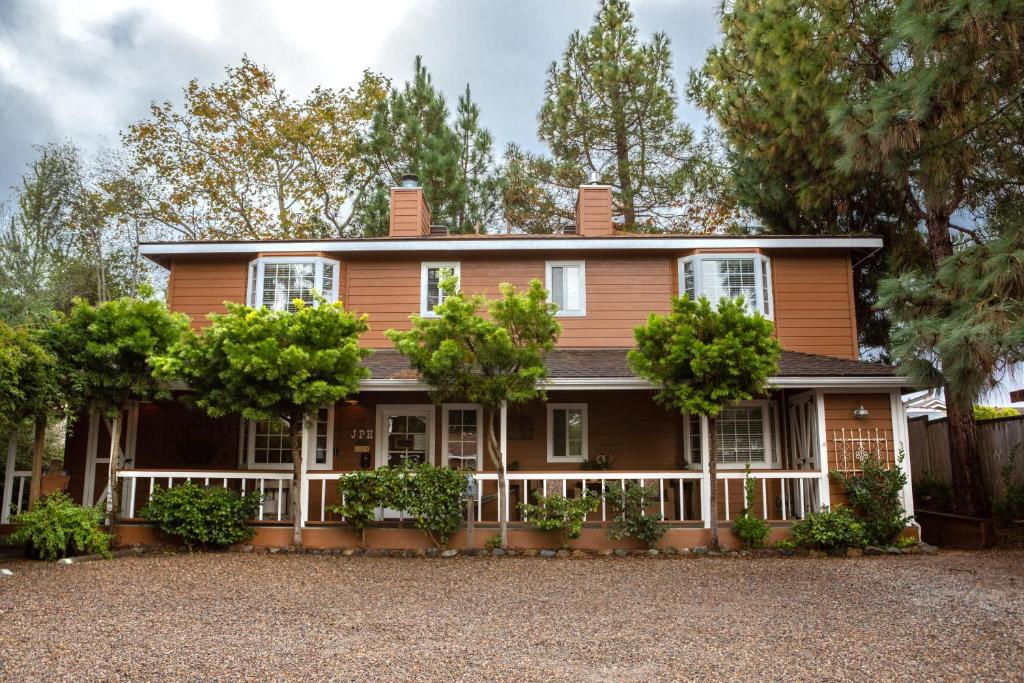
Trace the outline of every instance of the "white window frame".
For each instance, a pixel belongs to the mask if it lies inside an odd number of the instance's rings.
[[[426,421],[427,454],[425,462],[432,465],[436,465],[435,438],[434,429],[436,408],[434,404],[377,404],[376,417],[375,463],[375,470],[387,465],[387,450],[388,432],[386,426],[388,417],[396,415],[422,415]]]
[[[781,452],[778,417],[778,411],[773,409],[773,401],[766,399],[739,402],[729,408],[760,408],[762,417],[763,433],[763,441],[765,445],[765,460],[761,462],[749,462],[752,470],[760,469],[764,470],[779,469]],[[691,433],[690,416],[685,414],[683,423],[684,445],[686,461],[690,468],[700,469],[702,465],[699,455],[695,458],[691,446]],[[716,468],[724,470],[744,470],[747,463],[724,463],[718,460]],[[701,444],[707,443],[708,435],[706,422],[702,422]]]
[[[251,307],[258,308],[264,305],[263,296],[264,286],[265,266],[269,264],[284,264],[309,263],[314,265],[314,281],[322,286],[323,282],[323,270],[325,265],[333,265],[332,292],[330,296],[321,291],[321,287],[313,288],[330,303],[338,302],[340,278],[340,261],[323,257],[307,256],[283,256],[281,257],[260,257],[249,262],[248,266],[246,288],[246,304]]]
[[[453,273],[457,280],[456,291],[461,291],[461,281],[460,262],[456,261],[452,262],[421,262],[420,317],[437,317],[437,315],[432,309],[428,309],[428,270],[434,268],[441,268],[450,269]],[[443,301],[443,294],[439,298],[439,306]]]
[[[328,409],[327,424],[326,463],[315,463],[316,433],[316,420],[305,420],[301,434],[302,442],[302,455],[307,471],[322,470],[328,471],[333,469],[334,443],[335,409],[334,405],[324,406]],[[242,459],[240,465],[243,469],[276,470],[293,470],[293,463],[255,463],[255,439],[256,421],[246,420],[243,424],[242,445],[240,449],[242,453]]]
[[[448,452],[449,438],[449,410],[475,411],[477,416],[477,443],[476,470],[482,470],[484,462],[483,443],[483,433],[485,426],[483,422],[483,412],[481,404],[463,403],[443,403],[442,407],[442,442],[440,458],[442,466],[447,466],[449,458]]]
[[[587,460],[589,452],[589,434],[588,403],[546,403],[546,418],[547,463],[579,463]],[[574,410],[580,410],[582,419],[582,452],[580,456],[554,456],[554,425],[553,414],[555,410]]]
[[[686,293],[685,286],[685,264],[692,264],[694,275],[694,290],[695,298],[699,298],[703,293],[701,289],[702,279],[702,265],[704,261],[743,260],[752,260],[754,264],[755,292],[755,300],[753,304],[753,311],[758,312],[767,319],[774,319],[773,285],[770,258],[762,254],[750,252],[751,253],[706,253],[678,258],[678,295],[681,296]],[[764,281],[768,282],[767,301],[764,300]],[[748,310],[752,302],[747,302]]]
[[[547,261],[545,265],[545,284],[547,291],[547,299],[548,303],[552,303],[552,269],[555,267],[579,267],[579,282],[580,306],[579,310],[559,309],[555,312],[557,317],[582,317],[586,316],[586,272],[585,261],[579,260],[569,260],[567,261]]]

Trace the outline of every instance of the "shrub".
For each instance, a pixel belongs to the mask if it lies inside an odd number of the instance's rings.
[[[150,500],[140,511],[139,515],[165,534],[179,538],[191,551],[195,545],[214,546],[228,546],[251,538],[255,532],[246,524],[257,512],[261,499],[258,493],[242,495],[221,487],[200,487],[187,480],[184,484],[166,489],[157,486]]]
[[[732,533],[739,539],[745,548],[757,548],[762,547],[764,541],[768,536],[770,532],[770,526],[766,521],[748,514],[743,514],[735,519],[731,528]]]
[[[1003,489],[1002,495],[993,501],[992,511],[996,520],[1005,525],[1012,524],[1024,519],[1024,485],[1014,483],[1012,479],[1016,454],[1002,467],[1001,474]]]
[[[833,471],[832,478],[841,484],[855,513],[862,524],[867,544],[879,546],[890,545],[913,518],[906,515],[901,498],[907,479],[901,467],[897,466],[890,469],[873,453],[867,453],[861,462],[862,473],[851,475]],[[898,464],[906,456],[901,450],[898,456]]]
[[[1004,407],[981,405],[974,405],[973,410],[974,420],[980,421],[1011,417],[1019,417],[1020,413],[1015,409],[1011,407]]]
[[[464,513],[462,502],[467,482],[466,472],[447,467],[437,467],[424,463],[407,463],[398,467],[387,467],[376,470],[382,507],[403,510],[413,518],[415,526],[423,532],[435,546],[445,546],[450,538],[461,526]]]
[[[597,510],[600,504],[598,496],[590,495],[588,491],[583,491],[582,496],[567,498],[556,492],[546,496],[537,496],[535,504],[520,503],[519,507],[531,525],[539,530],[547,532],[561,532],[563,539],[563,545],[570,539],[578,538],[581,534],[586,515]]]
[[[365,546],[365,539],[366,527],[376,519],[376,512],[383,500],[382,495],[381,480],[376,471],[363,471],[340,476],[338,484],[338,503],[328,506],[328,510],[343,517],[347,523],[360,532],[361,544]]]
[[[110,536],[99,528],[104,515],[97,508],[78,505],[64,492],[55,492],[35,502],[29,510],[14,517],[16,529],[9,539],[9,543],[25,543],[30,545],[42,560],[55,560],[75,552],[94,553],[109,557]]]
[[[840,507],[834,510],[824,510],[820,512],[808,514],[806,518],[794,524],[792,530],[794,540],[800,545],[827,550],[845,547],[862,547],[867,544],[864,527],[848,507]]]
[[[581,464],[581,470],[588,471],[597,471],[610,470],[614,463],[614,459],[605,454],[599,454],[594,457],[584,460]]]
[[[608,530],[609,538],[616,539],[631,537],[640,540],[650,548],[654,548],[666,531],[661,516],[647,515],[644,509],[658,499],[658,491],[656,485],[652,484],[645,486],[633,481],[627,481],[624,486],[613,483],[605,486],[604,496],[614,522]]]
[[[942,512],[950,512],[953,508],[953,490],[951,484],[940,479],[931,473],[927,473],[913,486],[915,505],[921,508]]]

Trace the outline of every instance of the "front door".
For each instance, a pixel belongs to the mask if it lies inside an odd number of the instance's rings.
[[[434,419],[435,409],[433,405],[378,405],[378,434],[376,454],[376,467],[397,466],[406,461],[417,463],[434,463]],[[381,516],[385,518],[393,518],[402,516],[400,511],[381,509]]]

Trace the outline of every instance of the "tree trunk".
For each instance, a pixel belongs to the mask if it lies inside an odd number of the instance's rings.
[[[31,475],[29,497],[29,504],[30,506],[40,498],[41,488],[41,482],[45,449],[45,442],[47,423],[47,416],[43,414],[36,416],[34,426],[35,430],[32,456]]]
[[[717,435],[717,418],[709,416],[707,420],[708,426],[709,453],[707,465],[710,481],[709,511],[710,533],[710,539],[709,544],[711,548],[717,550],[719,546],[718,532],[717,459],[718,440]]]
[[[486,440],[486,449],[497,476],[498,495],[497,500],[499,530],[502,548],[506,548],[508,541],[507,535],[508,531],[505,510],[506,506],[505,495],[505,469],[501,458],[500,449],[494,427],[494,420],[495,414],[493,409],[485,407],[483,412]]]
[[[304,465],[302,454],[301,434],[303,430],[304,415],[300,415],[289,418],[289,433],[293,466],[293,478],[291,486],[291,512],[293,523],[293,546],[302,547],[302,493],[301,489],[302,483],[302,473]]]
[[[977,445],[977,426],[974,419],[972,402],[958,402],[946,388],[947,415],[952,486],[956,509],[965,514],[986,518],[989,516],[990,506],[983,479],[983,475],[978,456]]]
[[[629,157],[628,135],[622,101],[619,97],[614,97],[612,104],[614,120],[615,136],[616,168],[618,181],[620,188],[620,198],[624,224],[628,228],[636,225],[636,214],[634,200],[634,193],[631,164]]]
[[[120,498],[117,483],[117,477],[119,469],[120,442],[123,422],[122,412],[119,408],[112,420],[111,427],[111,440],[109,457],[108,480],[108,495],[107,508],[109,516],[109,533],[114,537],[116,525],[116,518],[119,511]]]
[[[938,268],[939,263],[945,258],[953,254],[952,240],[950,234],[950,213],[929,210],[926,220],[929,253],[934,267]]]

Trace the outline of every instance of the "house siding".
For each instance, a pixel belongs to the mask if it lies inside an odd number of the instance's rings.
[[[849,255],[845,253],[814,253],[783,251],[771,254],[776,332],[783,346],[788,350],[854,359],[859,357],[853,295],[852,268]]]

